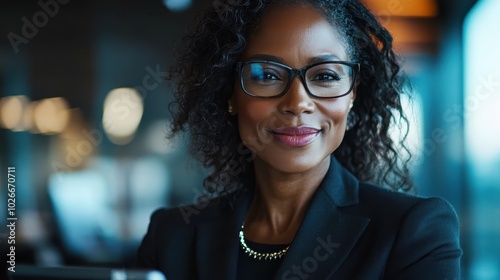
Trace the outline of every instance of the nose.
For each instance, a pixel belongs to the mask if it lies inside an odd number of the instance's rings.
[[[289,88],[285,94],[280,98],[279,107],[279,111],[283,114],[291,114],[295,116],[300,115],[304,113],[312,113],[315,107],[313,101],[311,97],[308,93],[302,80],[300,76],[296,75],[293,79]]]

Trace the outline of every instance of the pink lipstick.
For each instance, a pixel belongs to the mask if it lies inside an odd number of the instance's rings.
[[[296,147],[304,146],[309,144],[314,141],[321,131],[321,130],[316,128],[304,126],[300,126],[298,127],[286,127],[274,129],[271,131],[274,137],[277,141],[289,146]]]

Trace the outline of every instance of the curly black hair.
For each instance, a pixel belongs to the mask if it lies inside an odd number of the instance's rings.
[[[237,119],[228,113],[227,102],[233,92],[233,84],[237,59],[246,47],[247,40],[256,24],[267,8],[272,5],[301,5],[308,4],[319,9],[330,23],[338,28],[351,60],[360,63],[361,67],[357,84],[357,96],[348,117],[348,128],[341,144],[334,154],[341,164],[361,180],[388,186],[396,190],[411,191],[413,187],[408,167],[411,156],[404,143],[408,129],[408,122],[402,110],[401,95],[405,93],[406,80],[401,73],[397,58],[393,51],[393,40],[390,34],[364,5],[356,0],[296,0],[292,1],[276,0],[217,0],[201,17],[196,28],[185,36],[183,49],[178,52],[176,65],[170,70],[168,78],[174,81],[177,86],[170,108],[173,115],[170,138],[181,131],[188,130],[191,138],[190,152],[212,171],[204,182],[206,193],[213,195],[221,195],[241,189],[245,174],[251,173],[253,154],[243,143],[239,135]],[[396,122],[402,124],[403,139],[393,140],[388,129]]]

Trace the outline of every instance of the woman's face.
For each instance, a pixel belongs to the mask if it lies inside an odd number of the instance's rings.
[[[256,155],[255,164],[262,164],[269,168],[286,173],[299,173],[309,171],[324,164],[328,164],[330,154],[337,149],[343,139],[348,111],[355,96],[354,91],[344,97],[320,99],[313,97],[308,94],[300,77],[295,77],[286,93],[280,97],[266,98],[253,97],[245,94],[240,85],[239,78],[235,79],[235,91],[231,99],[237,115],[241,139]],[[297,69],[302,68],[316,62],[331,60],[350,61],[337,30],[326,20],[321,12],[310,6],[292,6],[288,7],[273,7],[268,9],[259,22],[254,33],[249,37],[247,46],[239,61],[247,61],[259,59],[273,60]]]

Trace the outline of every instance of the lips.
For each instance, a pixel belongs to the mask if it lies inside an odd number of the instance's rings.
[[[285,127],[274,129],[271,131],[275,139],[279,142],[289,146],[296,147],[305,146],[309,144],[314,141],[321,131],[321,129],[305,126],[301,126],[297,127]]]

